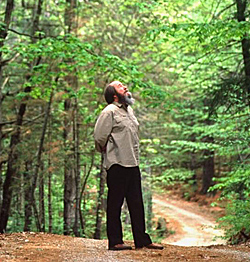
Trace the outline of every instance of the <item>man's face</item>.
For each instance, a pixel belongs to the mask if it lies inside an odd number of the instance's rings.
[[[117,81],[113,81],[110,85],[114,86],[116,92],[117,102],[129,105],[132,105],[134,102],[134,98],[133,100],[132,95],[128,90],[127,86],[123,85],[121,82]]]
[[[125,96],[127,94],[128,90],[127,86],[123,85],[122,83],[118,81],[115,81],[111,83],[112,87],[113,85],[117,93],[123,96]]]

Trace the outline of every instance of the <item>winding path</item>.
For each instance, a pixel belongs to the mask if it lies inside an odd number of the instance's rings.
[[[168,228],[174,230],[175,234],[172,235],[162,241],[162,243],[167,244],[182,246],[206,246],[218,244],[222,244],[225,242],[217,237],[223,235],[222,231],[218,229],[215,229],[216,221],[211,216],[208,212],[200,210],[196,203],[192,203],[181,200],[174,200],[155,195],[153,198],[153,210],[156,217],[161,217],[165,218],[168,223]]]

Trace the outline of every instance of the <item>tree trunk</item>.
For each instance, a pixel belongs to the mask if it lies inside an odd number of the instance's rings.
[[[25,220],[24,229],[22,229],[26,232],[27,231],[31,231],[31,226],[32,210],[32,206],[30,202],[32,193],[31,180],[31,175],[32,165],[31,161],[27,161],[25,164],[25,169],[26,169],[24,173],[24,194],[25,204],[24,208],[25,214]]]
[[[36,32],[39,31],[39,22],[42,11],[42,8],[43,0],[38,0],[37,6],[36,8],[36,12],[34,16],[33,22],[31,35],[33,38],[32,37],[32,42],[35,42],[36,41],[35,36]]]
[[[20,106],[16,122],[16,129],[14,133],[12,134],[10,144],[10,149],[8,157],[7,169],[4,183],[3,188],[3,200],[1,210],[0,228],[0,232],[2,233],[7,230],[6,229],[8,219],[9,215],[9,211],[11,202],[12,192],[12,187],[13,177],[16,176],[18,169],[18,162],[19,154],[17,146],[20,142],[21,128],[23,121],[23,117],[25,113],[26,109],[26,105],[25,100],[27,99],[24,99]],[[31,91],[31,87],[27,87],[26,86],[25,91],[27,93]]]
[[[75,211],[76,207],[76,184],[77,176],[76,172],[75,155],[74,149],[75,145],[72,145],[72,102],[70,98],[67,98],[64,102],[64,110],[65,114],[64,121],[64,135],[63,133],[64,141],[65,154],[64,169],[64,234],[68,236],[77,225],[78,221],[75,221],[75,216],[78,211]],[[76,25],[75,21],[76,17],[76,12],[75,10],[77,5],[76,0],[66,0],[65,19],[65,25],[67,29],[66,33],[76,32]],[[77,86],[77,79],[74,74],[67,76],[66,80],[69,86],[73,88]]]
[[[37,207],[36,209],[35,192],[36,186],[40,168],[41,166],[41,161],[42,153],[47,126],[50,112],[52,101],[53,95],[53,91],[52,89],[50,96],[49,102],[48,102],[45,114],[44,121],[43,125],[42,132],[38,149],[37,155],[36,164],[33,177],[32,186],[32,191],[31,202],[34,209],[36,221],[37,223],[37,227],[39,231],[42,231],[40,217],[37,212],[37,215],[36,213]]]
[[[82,215],[81,206],[82,201],[84,197],[84,194],[87,182],[89,177],[94,164],[95,152],[95,150],[92,151],[91,162],[88,172],[84,172],[86,173],[84,177],[84,181],[82,187],[80,195],[79,207],[80,211],[80,217],[81,229],[83,233],[85,229],[85,216],[83,213]],[[83,204],[85,207],[84,203],[86,203],[83,201],[84,202]]]
[[[53,228],[52,224],[53,225],[52,207],[52,175],[51,171],[49,171],[48,178],[48,210],[49,226],[49,233],[52,233]]]
[[[64,109],[65,113],[64,122],[64,132],[63,136],[64,140],[65,155],[64,166],[64,234],[67,235],[71,234],[73,228],[75,215],[75,209],[74,205],[76,192],[75,191],[76,186],[75,185],[75,178],[74,157],[74,153],[71,148],[72,147],[70,139],[70,135],[72,134],[72,130],[71,107],[71,99],[66,99],[64,103]]]
[[[74,114],[74,121],[73,125],[74,129],[74,139],[75,163],[75,182],[76,186],[75,211],[75,219],[73,231],[75,236],[78,237],[80,236],[79,228],[80,208],[80,160],[80,139],[79,135],[80,130],[79,123],[78,105],[78,101],[76,97],[75,99]]]
[[[153,210],[152,193],[152,171],[149,163],[147,163],[146,172],[147,176],[146,176],[144,181],[141,182],[144,182],[143,191],[145,197],[146,217],[146,227],[148,231],[151,231],[152,229]]]
[[[51,163],[51,151],[49,146],[48,161],[48,210],[49,228],[49,233],[52,233],[53,216],[52,215],[52,180]],[[51,144],[51,117],[49,118],[48,129],[48,136],[49,144]]]
[[[0,47],[1,49],[4,45],[4,42],[8,34],[9,24],[10,26],[12,12],[14,7],[14,0],[7,0],[5,11],[4,25],[1,27],[0,34]],[[2,61],[2,52],[0,48],[0,72],[2,72],[2,66],[3,68]],[[1,85],[2,83],[2,81],[0,81]]]
[[[99,187],[99,191],[97,208],[96,215],[96,226],[94,235],[94,239],[101,239],[101,235],[102,219],[103,212],[104,206],[104,193],[106,177],[106,171],[104,167],[103,166],[103,162],[104,158],[102,153],[101,166],[100,178]]]
[[[196,159],[196,154],[193,152],[192,151],[190,155],[191,157],[190,166],[190,170],[193,172],[192,181],[193,179],[192,184],[192,188],[195,193],[197,190],[197,181],[196,170],[197,166]]]
[[[32,193],[30,201],[31,201],[33,208],[36,221],[36,224],[38,231],[42,231],[42,228],[39,214],[37,208],[35,200],[35,192],[38,175],[39,170],[41,165],[41,157],[44,140],[45,135],[46,131],[48,116],[50,109],[52,97],[53,92],[52,92],[45,117],[42,133],[38,151],[37,158],[37,164],[36,162],[32,183]],[[39,32],[39,22],[42,11],[43,0],[38,0],[33,22],[32,27],[31,36],[32,34],[32,43],[36,42],[36,40],[35,35],[38,30]]]
[[[77,0],[66,0],[66,4],[65,17],[65,24],[67,28],[66,29],[66,33],[72,33],[72,32],[76,33],[77,27],[76,18],[77,18],[76,14]]]
[[[245,87],[247,92],[248,102],[247,100],[249,107],[250,105],[250,40],[248,34],[245,34],[245,36],[242,40],[241,42],[243,59],[244,64],[245,80]],[[249,1],[245,0],[236,0],[237,10],[237,16],[238,22],[245,22],[246,20],[247,2]]]
[[[215,171],[214,170],[214,152],[210,150],[204,150],[204,157],[203,165],[202,184],[202,188],[200,193],[202,194],[206,194],[209,188],[212,184],[212,180],[214,176]],[[210,137],[207,137],[203,140],[206,142],[213,143],[214,139]]]
[[[0,34],[0,122],[2,122],[2,108],[3,96],[2,91],[4,86],[3,75],[2,50],[1,52],[1,50],[4,45],[4,42],[6,38],[8,33],[8,29],[11,21],[11,17],[14,6],[14,0],[8,0],[6,4],[4,22],[5,26],[1,27]],[[2,206],[3,196],[2,187],[3,183],[2,178],[2,165],[3,163],[1,161],[0,166],[0,210],[2,210]],[[2,125],[0,125],[0,156],[2,153],[2,142],[3,136],[2,129]],[[2,211],[0,214],[0,220],[2,220],[1,215]],[[0,232],[1,232],[1,224],[0,226]],[[2,230],[6,230],[4,229],[2,229]]]
[[[2,165],[0,162],[0,209],[1,211],[2,201],[2,189],[3,185],[2,174]],[[1,151],[0,152],[1,155]],[[0,149],[1,150],[1,147]]]
[[[205,149],[203,152],[203,158],[202,167],[203,171],[202,176],[202,187],[200,191],[201,194],[207,194],[209,188],[212,184],[212,180],[214,176],[215,172],[214,156],[214,152],[213,150]],[[208,135],[203,137],[202,142],[205,144],[213,144],[214,142],[214,138]],[[213,124],[213,120],[212,120],[208,118],[204,121],[204,125],[207,127],[208,127]],[[204,106],[207,107],[209,106],[208,100],[205,98],[203,102]],[[208,112],[204,111],[204,115],[205,114]]]
[[[41,164],[41,171],[39,175],[39,220],[41,224],[41,231],[44,232],[45,232],[45,209],[44,186],[44,171],[43,164]]]

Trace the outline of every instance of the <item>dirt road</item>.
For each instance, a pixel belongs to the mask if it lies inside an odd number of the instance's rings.
[[[183,200],[174,200],[164,196],[155,195],[153,198],[153,211],[156,217],[157,218],[161,217],[166,219],[168,226],[171,230],[175,231],[175,234],[163,240],[162,243],[167,244],[182,246],[206,246],[218,244],[224,244],[223,240],[219,238],[215,238],[223,235],[223,231],[215,228],[217,224],[215,220],[211,215],[208,210],[202,208],[196,203],[187,202]]]
[[[3,262],[208,262],[250,262],[250,248],[247,246],[227,246],[221,245],[206,247],[187,247],[164,244],[164,250],[157,251],[145,249],[122,251],[107,251],[107,240],[98,240],[79,238],[67,236],[39,233],[16,233],[14,234],[0,234],[0,261]],[[132,241],[126,241],[127,244],[133,245]]]
[[[26,233],[0,234],[0,262],[101,262],[200,262],[250,262],[250,245],[244,245],[235,246],[227,245],[219,245],[212,241],[213,237],[221,233],[214,229],[215,221],[206,209],[203,209],[193,203],[186,202],[181,200],[171,200],[166,197],[160,196],[155,196],[153,200],[153,208],[156,217],[164,217],[169,223],[167,225],[177,232],[163,241],[164,250],[157,251],[145,249],[135,249],[132,241],[125,241],[125,243],[132,246],[134,250],[124,251],[110,251],[107,249],[108,243],[106,239],[99,240],[80,238],[42,233]],[[206,246],[212,244],[212,246]]]

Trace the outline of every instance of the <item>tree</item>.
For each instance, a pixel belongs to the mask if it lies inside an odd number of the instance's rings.
[[[244,86],[247,94],[247,98],[248,100],[249,101],[245,102],[249,104],[250,98],[250,41],[246,32],[241,39],[242,53],[244,65],[245,81]],[[246,16],[248,1],[244,0],[236,0],[237,12],[237,19],[239,23],[246,23]]]
[[[101,239],[102,223],[102,215],[104,207],[104,195],[106,176],[106,171],[103,166],[103,163],[104,157],[102,153],[101,163],[101,167],[99,177],[99,189],[96,215],[96,224],[95,228],[94,239]]]
[[[2,52],[0,49],[0,124],[1,122],[0,129],[0,151],[2,155],[2,140],[3,136],[2,127],[3,118],[2,113],[2,103],[4,99],[3,90],[8,80],[8,78],[7,77],[4,81],[3,78],[3,68],[7,61],[4,61],[3,58]],[[5,11],[4,23],[2,25],[0,29],[0,48],[1,50],[4,46],[4,42],[8,34],[8,30],[11,20],[11,16],[13,9],[14,5],[14,1],[7,1]],[[2,170],[3,160],[1,160],[0,163],[0,183],[2,189]],[[2,202],[2,197],[0,197],[0,202]],[[0,194],[2,195],[2,190],[0,190]],[[1,210],[2,203],[0,204],[0,208]]]
[[[18,118],[17,116],[17,129],[15,133],[11,138],[10,151],[8,159],[8,168],[6,173],[6,177],[3,186],[3,196],[1,208],[0,223],[0,232],[3,233],[6,229],[8,219],[11,200],[12,190],[12,177],[16,174],[17,168],[15,164],[17,157],[15,146],[19,143],[20,135],[20,127],[18,127],[22,125],[22,118],[25,110],[22,106],[19,111]],[[8,0],[6,6],[5,13],[4,26],[0,30],[0,48],[4,47],[4,40],[7,36],[9,27],[11,20],[11,16],[13,9],[14,5],[14,1]],[[2,122],[2,101],[3,97],[2,92],[2,87],[3,83],[2,78],[2,69],[3,65],[2,56],[2,51],[0,51],[0,81],[1,89],[0,98],[0,113],[1,111],[0,119]],[[0,145],[2,142],[2,131],[0,128]]]

